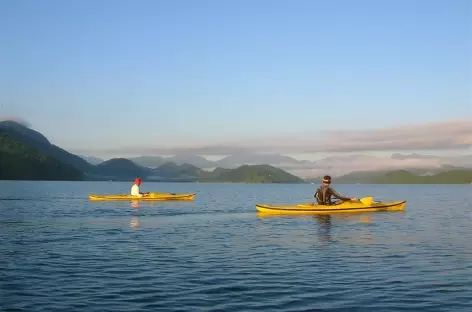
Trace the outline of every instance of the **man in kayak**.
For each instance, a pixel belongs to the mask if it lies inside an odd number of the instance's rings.
[[[327,175],[323,177],[323,178],[321,187],[317,189],[314,195],[314,196],[316,200],[319,205],[334,205],[342,203],[344,201],[349,201],[351,200],[356,202],[357,198],[350,198],[342,195],[338,193],[332,188],[330,187],[331,181],[331,176]],[[333,203],[331,200],[332,195],[333,196],[340,200]]]
[[[135,183],[132,187],[131,190],[131,195],[134,196],[141,197],[149,195],[149,193],[141,193],[140,190],[139,186],[142,182],[143,181],[139,178],[135,179]]]

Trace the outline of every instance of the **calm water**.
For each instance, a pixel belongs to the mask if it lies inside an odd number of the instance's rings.
[[[7,311],[254,311],[431,311],[472,311],[472,186],[415,186],[338,185],[337,189],[344,194],[359,197],[371,195],[382,200],[408,200],[405,212],[340,215],[323,218],[311,216],[287,216],[259,217],[255,209],[255,203],[287,203],[310,201],[316,185],[276,185],[143,183],[143,191],[197,192],[195,202],[145,202],[138,204],[127,202],[88,202],[87,193],[128,193],[129,183],[101,182],[0,182],[0,307]]]

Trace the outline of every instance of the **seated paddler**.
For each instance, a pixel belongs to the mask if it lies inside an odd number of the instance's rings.
[[[135,182],[131,189],[131,194],[132,196],[141,197],[149,195],[149,193],[144,193],[140,192],[140,186],[142,182],[143,181],[139,178],[137,178],[136,177]]]
[[[356,201],[358,198],[352,198],[344,196],[336,192],[331,186],[331,176],[325,174],[322,181],[322,185],[315,191],[314,197],[319,205],[334,205],[342,203],[344,201]],[[332,202],[332,196],[340,200],[341,201]]]

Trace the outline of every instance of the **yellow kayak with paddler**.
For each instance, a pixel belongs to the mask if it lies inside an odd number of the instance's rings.
[[[372,197],[366,197],[361,199],[358,201],[346,201],[339,204],[329,205],[321,205],[313,203],[307,203],[287,205],[256,204],[256,208],[260,213],[281,214],[303,214],[307,213],[318,214],[346,213],[365,212],[401,211],[406,207],[406,201],[379,202],[373,201]]]
[[[128,194],[103,195],[89,194],[89,200],[96,201],[105,201],[128,200],[153,201],[164,201],[179,200],[183,200],[190,201],[194,199],[196,194],[194,193],[187,193],[189,194],[183,193],[180,194],[176,193],[152,193],[152,192],[147,195],[140,197]]]

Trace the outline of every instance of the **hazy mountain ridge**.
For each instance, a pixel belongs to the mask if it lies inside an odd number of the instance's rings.
[[[295,165],[310,164],[311,162],[304,160],[298,160],[288,156],[277,154],[259,154],[250,153],[246,154],[229,155],[217,161],[207,160],[204,156],[196,155],[189,155],[187,154],[170,156],[166,157],[162,156],[149,156],[129,157],[129,159],[139,165],[154,168],[152,167],[157,167],[167,162],[171,162],[180,165],[187,163],[203,169],[208,169],[218,167],[230,169],[245,165],[257,165],[262,164],[281,165],[279,164]]]
[[[43,179],[104,180],[116,180],[131,181],[138,176],[144,180],[167,181],[214,181],[237,182],[294,183],[304,182],[303,180],[282,170],[268,165],[256,166],[247,166],[230,170],[218,168],[212,171],[206,171],[191,164],[186,163],[179,165],[172,162],[166,162],[156,168],[141,166],[126,158],[116,158],[107,160],[94,165],[84,160],[84,156],[78,156],[70,153],[52,144],[42,134],[23,125],[9,121],[0,123],[0,132],[2,140],[0,140],[0,150],[2,158],[2,179],[32,179],[39,180]],[[190,158],[193,160],[202,161],[206,160],[199,156]],[[182,156],[166,158],[169,159],[182,160]]]
[[[93,165],[97,165],[105,161],[105,160],[98,157],[91,156],[77,155],[89,163]]]
[[[305,178],[317,177],[321,175],[328,174],[335,176],[340,176],[348,174],[352,172],[365,172],[388,171],[405,169],[408,170],[421,170],[425,171],[436,172],[445,168],[472,168],[472,155],[444,156],[414,154],[406,155],[396,153],[390,156],[354,155],[342,155],[326,157],[315,161],[302,160],[298,160],[292,157],[276,154],[241,154],[228,156],[216,161],[208,160],[202,156],[190,155],[183,155],[170,157],[152,156],[145,156],[128,158],[139,165],[147,167],[158,167],[168,162],[172,162],[178,165],[186,164],[190,164],[206,170],[217,168],[233,169],[245,165],[254,165],[267,164],[275,166],[300,177]]]
[[[341,184],[422,184],[472,184],[472,169],[448,169],[446,170],[430,174],[421,174],[405,170],[398,170],[386,172],[353,173],[336,178],[336,183]]]
[[[22,142],[33,147],[65,164],[71,165],[84,173],[86,179],[129,179],[137,175],[147,176],[159,179],[215,179],[229,170],[248,165],[268,165],[279,168],[294,176],[305,178],[311,178],[329,174],[335,177],[345,176],[350,173],[357,174],[361,172],[377,175],[390,171],[405,170],[422,175],[431,175],[457,168],[472,168],[472,155],[466,155],[441,157],[443,156],[412,154],[408,155],[396,154],[385,157],[366,155],[341,155],[328,157],[315,161],[298,160],[292,157],[278,154],[245,154],[231,155],[216,161],[208,160],[202,156],[194,155],[181,155],[169,157],[151,156],[145,156],[128,159],[120,158],[108,160],[95,165],[87,162],[84,158],[92,162],[101,160],[90,156],[78,156],[70,153],[50,143],[48,139],[38,132],[25,127],[14,122],[0,122],[0,130]],[[155,167],[138,165],[135,159],[151,162],[157,160],[163,163]],[[196,161],[207,166],[212,165],[212,168],[203,168],[195,165],[192,161]],[[177,164],[168,160],[175,160]],[[117,174],[118,167],[121,173]],[[347,180],[350,177],[342,177]],[[266,174],[270,174],[268,170]]]

